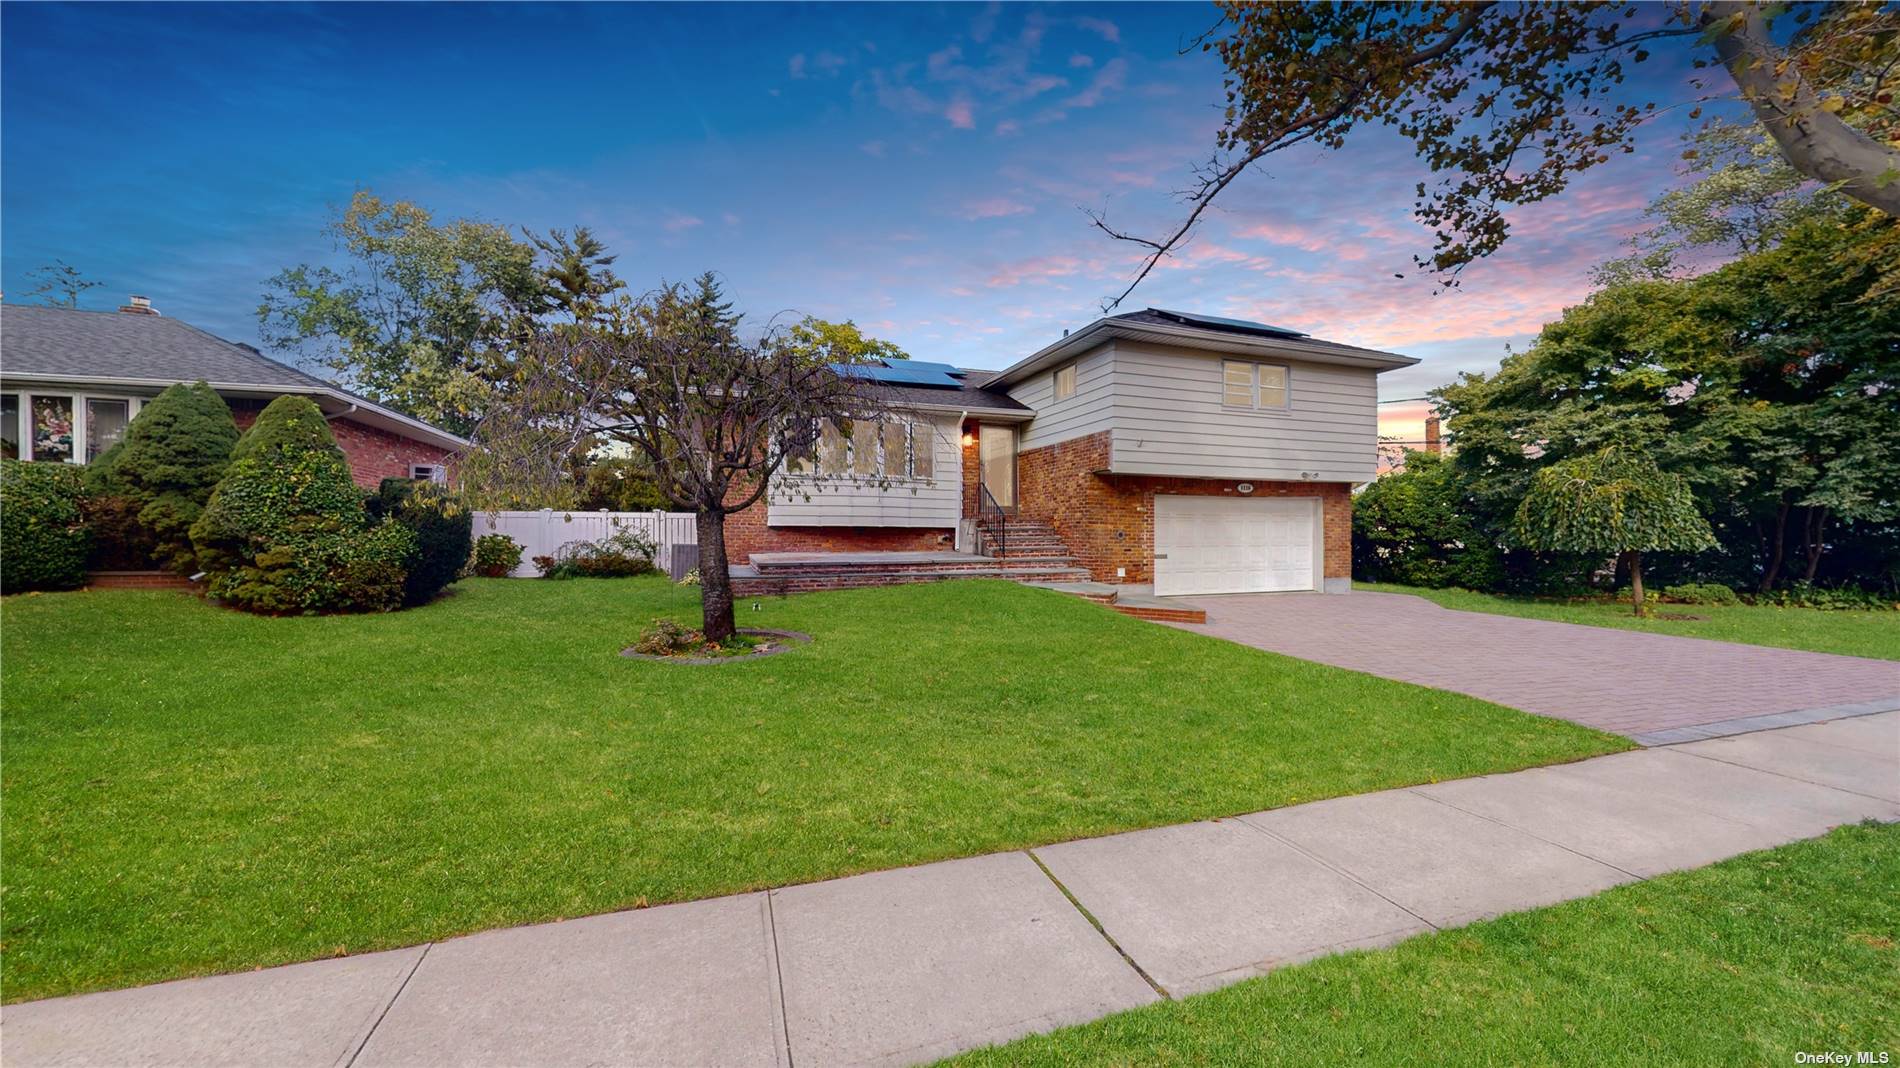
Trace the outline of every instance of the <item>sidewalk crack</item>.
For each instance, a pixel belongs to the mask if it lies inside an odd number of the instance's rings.
[[[1116,953],[1128,964],[1130,968],[1164,1000],[1174,1000],[1174,996],[1160,984],[1107,932],[1102,924],[1056,876],[1033,850],[1025,848],[1024,852],[1078,912]]]
[[[771,941],[776,991],[780,1015],[779,1023],[785,1050],[786,1068],[794,1068],[794,1057],[789,1030],[789,1011],[785,1001],[785,985],[783,975],[782,952],[777,933],[773,891],[769,889],[765,892],[766,913]]]
[[[435,943],[425,943],[422,950],[397,987],[360,1040],[342,1062],[344,1068],[351,1068],[355,1063],[394,1005],[408,986]]]
[[[1460,806],[1437,796],[1424,793],[1415,788],[1407,788],[1407,792],[1456,811],[1486,821],[1567,852],[1575,856],[1601,865],[1640,881],[1647,878],[1638,873],[1630,871],[1604,858],[1598,857],[1535,833],[1527,829],[1498,818]]]
[[[1405,913],[1412,916],[1433,931],[1442,930],[1440,926],[1371,885],[1352,872],[1327,860],[1296,842],[1265,827],[1259,826],[1243,817],[1234,817],[1233,821],[1284,845],[1312,861],[1337,874]]]

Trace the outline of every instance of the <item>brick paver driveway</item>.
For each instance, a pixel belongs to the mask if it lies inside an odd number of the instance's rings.
[[[1208,609],[1208,624],[1181,627],[1267,650],[1427,686],[1461,692],[1534,713],[1563,718],[1651,743],[1683,740],[1681,728],[1809,710],[1838,709],[1837,715],[1900,706],[1900,663],[1446,609],[1410,595],[1356,592],[1347,595],[1263,594],[1195,597],[1193,602]]]

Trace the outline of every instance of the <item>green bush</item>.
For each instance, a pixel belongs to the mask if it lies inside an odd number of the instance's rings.
[[[652,573],[655,569],[652,562],[658,548],[651,539],[635,531],[621,530],[596,542],[577,541],[564,544],[551,556],[536,556],[534,562],[544,578],[561,579],[579,577],[632,577]]]
[[[1768,606],[1805,608],[1823,610],[1844,610],[1867,611],[1900,610],[1900,602],[1889,595],[1850,586],[1829,588],[1798,582],[1789,588],[1765,594],[1752,595],[1745,599],[1751,604]]]
[[[191,531],[198,558],[210,574],[208,590],[213,597],[239,608],[266,613],[393,610],[403,604],[406,563],[416,551],[416,536],[400,523],[371,528],[362,495],[352,482],[348,465],[317,405],[302,397],[282,397],[271,403],[237,444],[225,477],[220,481]]]
[[[1407,451],[1404,469],[1382,476],[1365,489],[1354,502],[1352,548],[1354,575],[1362,580],[1438,588],[1453,586],[1476,590],[1495,589],[1504,579],[1503,555],[1495,540],[1466,518],[1473,513],[1455,468],[1437,454]]]
[[[118,495],[93,495],[89,493],[82,502],[82,515],[91,535],[91,544],[87,564],[88,570],[111,571],[137,571],[154,567],[156,546],[152,532],[140,520],[140,505],[134,498]]]
[[[126,523],[115,507],[109,527],[101,526],[99,554],[136,569],[156,564],[184,575],[200,569],[190,532],[231,459],[240,436],[228,405],[204,381],[193,385],[175,384],[141,407],[122,439],[87,468],[87,487],[91,496],[122,498],[136,505],[135,523]]]
[[[1739,595],[1730,587],[1717,583],[1687,583],[1665,587],[1662,591],[1663,600],[1680,603],[1700,605],[1736,605],[1742,603]]]
[[[468,567],[473,574],[484,577],[497,578],[507,577],[521,562],[523,547],[506,535],[491,533],[476,539]]]
[[[10,593],[38,589],[70,589],[83,585],[90,538],[82,513],[83,480],[80,468],[58,462],[32,463],[3,458],[0,462],[0,592]]]
[[[623,457],[611,457],[595,461],[586,467],[580,479],[580,499],[577,508],[590,511],[601,510],[626,512],[660,510],[670,507],[671,503],[651,476],[649,464],[645,460]]]
[[[427,603],[461,575],[470,558],[473,515],[459,496],[441,485],[394,478],[382,481],[377,495],[369,500],[368,509],[372,521],[395,522],[411,531],[415,539],[415,555],[409,562],[405,582],[404,605],[413,606]]]

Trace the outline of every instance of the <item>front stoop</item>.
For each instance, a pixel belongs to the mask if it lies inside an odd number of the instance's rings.
[[[1065,554],[1002,558],[955,552],[863,552],[859,553],[752,553],[750,565],[732,568],[734,596],[756,596],[917,583],[967,578],[996,578],[1024,582],[1087,581],[1089,574]]]

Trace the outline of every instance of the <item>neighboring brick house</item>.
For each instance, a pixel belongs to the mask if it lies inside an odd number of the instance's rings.
[[[756,552],[990,550],[994,528],[1030,519],[1058,535],[1067,556],[1097,582],[1149,586],[1156,595],[1349,589],[1352,489],[1377,473],[1377,374],[1417,363],[1415,358],[1322,341],[1283,327],[1153,309],[1100,319],[998,373],[909,361],[887,365],[893,420],[855,435],[829,430],[815,457],[778,479],[768,501],[728,519],[728,556],[745,565]]]
[[[362,398],[241,344],[226,341],[181,321],[161,316],[136,296],[117,313],[18,305],[0,306],[0,447],[9,457],[86,463],[114,443],[145,401],[173,383],[206,381],[229,403],[240,428],[248,427],[270,400],[288,393],[309,397],[323,410],[360,486],[372,488],[387,477],[445,480],[456,456],[469,443],[457,435]]]

